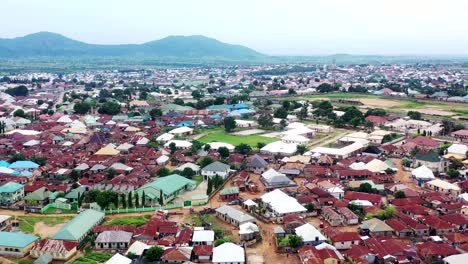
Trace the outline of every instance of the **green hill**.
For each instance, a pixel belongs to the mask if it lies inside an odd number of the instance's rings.
[[[104,57],[108,56],[117,57],[150,57],[173,58],[210,58],[234,60],[248,60],[266,57],[266,56],[246,47],[238,45],[234,45],[221,42],[215,39],[202,36],[171,36],[142,44],[108,45],[102,45],[90,44],[71,39],[56,33],[44,32],[40,32],[21,37],[10,39],[0,39],[0,57],[13,58],[19,58],[43,56],[48,57],[64,57],[71,56],[75,57],[86,56],[95,56]]]

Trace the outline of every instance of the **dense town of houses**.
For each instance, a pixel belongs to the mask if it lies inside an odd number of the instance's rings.
[[[468,96],[457,90],[468,77],[466,73],[447,70],[440,66],[421,68],[413,66],[392,65],[388,66],[350,66],[331,71],[325,66],[304,67],[304,71],[290,70],[286,76],[278,77],[274,66],[261,66],[206,69],[200,68],[130,71],[81,72],[63,75],[32,73],[4,77],[0,83],[0,134],[0,205],[5,213],[0,216],[0,254],[8,258],[30,258],[36,263],[62,263],[73,260],[85,246],[99,252],[113,253],[107,263],[140,263],[151,248],[160,247],[163,251],[160,260],[165,263],[207,262],[212,263],[246,263],[262,254],[307,263],[468,263],[468,236],[465,232],[468,222],[468,132],[463,119],[446,121],[388,113],[364,116],[369,126],[347,126],[339,128],[315,119],[316,108],[299,101],[298,109],[290,109],[284,118],[272,117],[270,128],[264,128],[259,119],[263,115],[271,116],[274,111],[238,95],[250,88],[250,98],[277,97],[288,95],[316,93],[320,84],[338,81],[343,92],[362,86],[370,94],[428,100],[440,100],[462,104],[468,102]],[[77,213],[73,218],[48,237],[22,232],[13,210],[39,214],[48,211]],[[143,225],[107,225],[105,217],[127,212],[151,212]],[[209,223],[190,223],[177,218],[181,215],[208,215],[232,231],[229,240]],[[202,143],[204,138],[215,132],[241,139],[253,138],[265,140],[262,144],[253,144],[246,150],[228,140],[212,140]],[[107,101],[121,106],[118,113],[110,114],[97,109]],[[203,97],[223,98],[220,103],[199,107],[193,104]],[[28,90],[28,94],[13,96],[6,93],[23,84]],[[265,243],[268,252],[252,254],[249,248]],[[92,197],[104,193],[118,197],[107,203]],[[224,133],[228,117],[235,121],[233,129]],[[83,113],[77,113],[77,105],[85,103],[90,107]],[[130,87],[136,88],[121,98],[115,94]],[[333,116],[347,115],[343,110],[333,110]],[[270,103],[272,108],[282,107],[280,101]],[[152,109],[159,109],[160,113],[152,115]],[[103,89],[112,94],[105,97]]]

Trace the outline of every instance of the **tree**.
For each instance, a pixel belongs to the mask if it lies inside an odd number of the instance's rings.
[[[422,116],[420,112],[414,111],[408,111],[407,116],[411,119],[417,120],[421,120]]]
[[[373,193],[372,185],[368,183],[363,183],[359,186],[358,190],[359,192],[372,193]]]
[[[291,248],[296,249],[302,246],[303,244],[303,238],[301,236],[295,235],[292,235],[288,236],[288,244]]]
[[[218,150],[218,152],[223,159],[224,159],[228,158],[230,153],[229,154],[229,149],[226,147],[219,147]]]
[[[127,208],[127,204],[126,197],[124,193],[122,193],[121,196],[121,203],[123,208]]]
[[[267,145],[263,142],[258,142],[257,144],[257,148],[260,149],[266,146]]]
[[[205,152],[209,152],[211,148],[211,145],[207,144],[205,144],[203,149],[204,149]]]
[[[185,177],[189,179],[192,179],[196,174],[196,172],[192,169],[188,167],[187,167],[185,168],[184,168],[182,172],[180,174]]]
[[[274,112],[274,116],[275,118],[279,118],[283,119],[287,118],[288,113],[286,109],[284,107],[281,107],[277,108]]]
[[[390,207],[384,208],[386,209],[380,210],[378,211],[376,216],[381,220],[385,220],[388,219],[393,218],[396,211],[394,207],[388,206]]]
[[[333,91],[338,90],[338,88],[331,85],[332,84],[325,83],[320,84],[317,88],[317,91],[320,93],[328,93]]]
[[[451,177],[452,178],[458,178],[460,176],[460,172],[458,170],[451,168],[447,170],[447,175]]]
[[[175,98],[177,99],[174,99],[173,103],[179,105],[183,106],[185,104],[183,99],[179,98]]]
[[[13,114],[13,116],[18,117],[26,118],[27,117],[24,111],[25,110],[19,109],[17,109]]]
[[[5,90],[5,94],[6,93],[12,96],[27,96],[29,91],[28,90],[26,86],[22,85],[19,86],[14,88],[9,88]]]
[[[158,201],[161,206],[165,205],[164,204],[164,199],[163,192],[164,191],[160,190],[160,193]]]
[[[307,211],[310,212],[314,211],[315,207],[316,206],[312,203],[308,203],[306,206]]]
[[[139,195],[137,191],[135,194],[135,207],[140,207]]]
[[[69,175],[69,176],[72,180],[77,181],[79,178],[80,177],[80,173],[77,171],[76,170],[72,170],[70,174]]]
[[[141,199],[141,203],[142,207],[144,207],[146,203],[146,197],[145,192],[143,189]]]
[[[243,143],[239,144],[239,145],[235,147],[235,151],[240,152],[238,153],[245,154],[243,155],[249,154],[252,149],[250,145]]]
[[[164,251],[165,250],[161,247],[157,246],[153,246],[146,251],[145,256],[146,259],[151,262],[155,262],[160,260],[162,255],[163,255]]]
[[[404,192],[403,191],[399,191],[395,193],[394,197],[397,199],[406,198],[406,196]]]
[[[203,93],[199,90],[193,90],[191,94],[194,99],[201,99],[203,97]]]
[[[171,150],[171,154],[174,154],[176,152],[177,148],[175,143],[173,142],[172,141],[169,145],[169,149]]]
[[[261,128],[266,128],[266,129],[270,128],[274,125],[273,118],[274,117],[269,114],[261,114],[258,119],[258,123]]]
[[[308,147],[305,145],[298,145],[296,151],[296,153],[301,155],[305,153],[306,151],[307,153]]]
[[[74,105],[73,109],[76,114],[85,114],[89,112],[90,108],[91,108],[89,104],[85,102],[78,102]]]
[[[129,192],[128,194],[128,198],[127,196],[128,200],[127,203],[129,208],[132,207],[133,207],[132,192]]]
[[[201,168],[202,168],[212,163],[213,161],[213,159],[211,157],[207,156],[205,157],[201,160],[200,160],[199,164]]]
[[[109,178],[109,180],[114,178],[115,177],[117,173],[115,169],[113,168],[108,168],[105,172],[105,174],[107,178],[108,180]]]
[[[206,194],[209,195],[211,194],[213,187],[213,183],[211,179],[212,178],[208,178],[207,189]]]
[[[120,113],[120,104],[115,102],[110,101],[106,101],[98,110],[98,112],[101,114],[115,115],[119,113]]]
[[[373,108],[369,109],[366,113],[365,116],[384,116],[386,115],[386,111],[384,109],[378,108]]]
[[[156,120],[158,118],[162,116],[162,112],[161,110],[157,108],[154,108],[150,110],[149,115],[150,115],[152,120]]]
[[[228,133],[234,130],[236,126],[236,122],[234,118],[230,116],[229,116],[224,119],[224,127],[226,132]]]
[[[157,175],[161,177],[167,176],[171,174],[171,172],[168,168],[164,167],[163,167],[159,169],[158,168]]]

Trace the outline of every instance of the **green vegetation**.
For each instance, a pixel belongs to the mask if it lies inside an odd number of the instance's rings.
[[[203,182],[203,177],[202,175],[199,175],[192,177],[192,181],[193,180],[195,181],[197,186],[202,182]]]
[[[70,264],[94,264],[106,262],[108,260],[112,257],[112,254],[89,252],[91,253],[88,253],[84,256],[76,259]]]
[[[19,223],[19,227],[20,231],[27,233],[34,233],[34,225],[39,222],[42,222],[47,225],[52,226],[53,226],[67,222],[73,217],[69,216],[59,216],[61,217],[53,216],[55,217],[49,216],[20,216],[18,217]]]
[[[259,142],[267,144],[278,140],[276,139],[257,135],[241,136],[230,135],[223,132],[213,132],[215,133],[210,133],[206,135],[199,139],[200,142],[204,144],[212,142],[223,142],[231,144],[237,146],[235,145],[240,145],[242,143],[247,144],[253,147],[256,147]]]
[[[45,212],[44,210],[43,214],[75,214],[78,212],[76,210],[68,209],[60,209],[52,207],[50,208],[48,208]]]
[[[138,217],[129,217],[117,218],[113,219],[108,222],[105,223],[105,225],[110,226],[125,225],[129,225],[140,226],[146,224],[148,221],[148,219],[137,216]]]

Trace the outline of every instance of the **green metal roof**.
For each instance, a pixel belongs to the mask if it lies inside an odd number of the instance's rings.
[[[145,195],[154,196],[159,197],[159,192],[161,189],[165,195],[170,195],[180,189],[187,185],[191,188],[197,184],[195,182],[177,174],[173,174],[165,177],[161,177],[151,182],[146,184],[137,190],[138,193],[145,191]],[[158,193],[152,193],[151,189],[159,191]]]
[[[237,187],[228,187],[230,188],[226,188],[220,191],[220,195],[227,195],[239,193],[239,188]]]
[[[420,153],[422,152],[417,153],[414,157],[416,160],[420,160],[430,162],[439,162],[441,161],[441,157],[436,153],[434,151],[430,151],[426,153]]]
[[[50,193],[46,187],[42,187],[30,193],[24,197],[24,200],[31,201],[42,201],[46,199],[49,195]]]
[[[15,192],[24,187],[22,186],[24,185],[14,182],[9,182],[2,186],[0,186],[0,193],[10,193]]]
[[[38,237],[31,235],[22,233],[10,232],[0,232],[0,246],[5,247],[11,247],[20,248],[25,247],[37,240],[38,240]]]
[[[89,209],[79,214],[75,217],[58,231],[51,239],[64,240],[77,241],[81,238],[91,229],[104,218],[105,214],[95,210]]]

